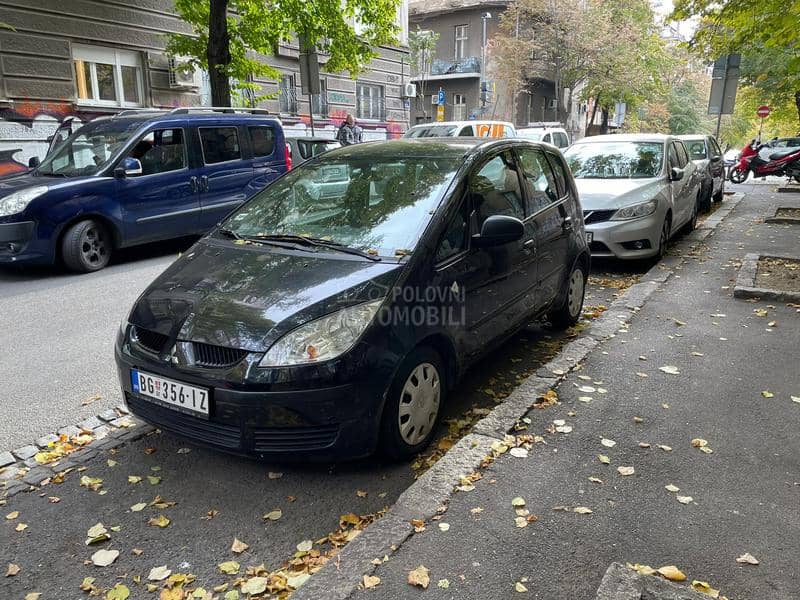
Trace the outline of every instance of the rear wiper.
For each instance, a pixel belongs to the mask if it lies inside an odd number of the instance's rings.
[[[372,261],[382,261],[381,257],[364,252],[356,248],[351,247],[329,240],[307,236],[288,234],[267,234],[265,235],[250,236],[245,239],[251,239],[254,241],[284,241],[324,248],[362,257]]]

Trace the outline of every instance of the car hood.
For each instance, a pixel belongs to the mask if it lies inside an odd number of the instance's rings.
[[[575,179],[581,203],[584,210],[605,210],[616,209],[652,199],[664,189],[666,182],[659,178],[635,179],[590,179]]]
[[[221,241],[201,240],[152,283],[138,299],[129,319],[135,325],[179,339],[260,352],[266,351],[280,336],[299,325],[350,305],[380,298],[388,294],[405,265],[394,262],[375,262],[342,254],[306,252],[272,252],[268,246],[240,246]]]
[[[32,170],[28,172],[0,177],[0,199],[15,192],[28,188],[39,186],[46,186],[50,190],[69,187],[82,183],[92,177],[71,177],[67,178],[61,177],[35,176]]]

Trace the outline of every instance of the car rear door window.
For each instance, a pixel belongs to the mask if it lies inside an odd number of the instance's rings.
[[[203,155],[205,164],[214,164],[241,159],[241,149],[239,139],[238,131],[236,127],[203,127],[199,129]]]
[[[520,183],[511,151],[505,151],[486,162],[478,171],[470,177],[469,186],[469,191],[473,199],[478,231],[487,217],[494,215],[504,215],[511,216],[521,219],[525,219]]]
[[[473,129],[472,125],[468,125],[464,127],[463,128],[458,135],[461,136],[473,137],[475,135]]]
[[[269,156],[274,152],[275,144],[275,133],[272,127],[266,126],[250,126],[248,129],[252,143],[254,157],[264,157]]]
[[[526,195],[526,215],[532,215],[542,210],[559,199],[559,193],[555,176],[543,152],[533,148],[523,148],[518,151]]]
[[[140,139],[127,156],[139,160],[142,166],[142,175],[148,175],[173,171],[185,168],[187,164],[185,143],[183,129],[169,129],[151,130]]]
[[[543,142],[548,143],[552,143],[552,137],[550,133],[547,133],[542,139]]]

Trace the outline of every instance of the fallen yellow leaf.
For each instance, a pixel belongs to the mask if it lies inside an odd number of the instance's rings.
[[[692,588],[699,592],[700,592],[709,596],[712,598],[719,598],[719,590],[712,588],[709,583],[702,581],[697,580],[693,580],[691,584]]]
[[[753,556],[749,553],[745,553],[736,559],[736,562],[744,564],[757,565],[759,564],[759,561]]]
[[[665,566],[658,569],[657,572],[668,580],[680,582],[686,580],[686,575],[673,565]]]
[[[416,568],[408,572],[407,581],[409,585],[420,587],[424,589],[428,588],[430,580],[429,571],[425,566],[421,565]]]
[[[245,551],[249,548],[249,545],[236,538],[235,537],[231,547],[231,551],[235,553],[239,554]]]
[[[163,528],[167,527],[170,523],[170,519],[163,515],[159,515],[158,517],[154,517],[148,520],[148,524],[154,526],[158,527]]]
[[[380,577],[371,575],[363,575],[363,585],[365,589],[370,589],[375,587],[380,584]]]

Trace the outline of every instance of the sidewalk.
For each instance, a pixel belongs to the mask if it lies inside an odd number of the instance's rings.
[[[393,600],[401,598],[588,600],[594,598],[606,570],[612,562],[660,566],[675,565],[691,580],[703,580],[732,600],[799,599],[800,591],[800,405],[790,397],[800,397],[800,315],[797,307],[775,302],[737,300],[732,294],[739,263],[747,252],[800,255],[800,226],[763,224],[778,206],[800,206],[800,195],[775,194],[771,185],[744,185],[747,196],[716,230],[650,298],[629,325],[593,351],[579,370],[570,373],[557,388],[560,404],[541,410],[530,410],[528,433],[543,436],[525,458],[504,454],[482,471],[482,478],[454,493],[439,521],[431,520],[375,569],[371,589],[359,589],[350,597]],[[430,571],[428,590],[408,585],[408,573],[422,564]],[[517,522],[512,500],[519,497],[536,520]],[[736,562],[746,552],[758,559],[758,566]],[[691,445],[694,438],[706,440],[709,453]],[[619,467],[633,467],[632,475],[620,475]],[[661,371],[659,367],[676,367],[677,375]],[[576,507],[587,507],[592,513],[573,512]],[[681,489],[672,493],[665,488],[669,483]]]

